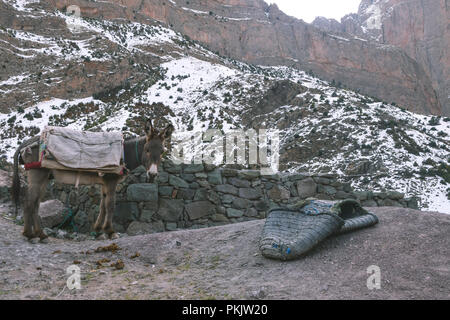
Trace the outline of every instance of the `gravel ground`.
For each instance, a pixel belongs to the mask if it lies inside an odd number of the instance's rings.
[[[450,215],[439,214],[392,207],[370,208],[380,219],[380,223],[375,227],[331,238],[325,241],[309,254],[299,260],[288,262],[269,260],[261,256],[258,249],[258,243],[264,221],[254,221],[207,229],[189,230],[123,238],[113,241],[74,241],[51,238],[48,244],[30,244],[21,236],[22,227],[5,218],[4,213],[10,209],[4,204],[0,211],[0,299],[450,299]],[[66,268],[74,264],[81,269],[81,289],[68,290]],[[368,290],[367,285],[367,267],[377,265],[381,270],[381,290]],[[117,244],[116,250],[100,251],[96,248]]]

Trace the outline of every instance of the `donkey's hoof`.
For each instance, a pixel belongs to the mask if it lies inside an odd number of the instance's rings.
[[[96,240],[107,240],[107,236],[103,233],[99,235],[96,237]]]
[[[109,235],[109,236],[111,240],[115,240],[120,238],[120,236],[116,233],[114,232]]]
[[[33,238],[29,239],[29,241],[31,244],[35,244],[39,243],[40,239],[36,237],[37,238]]]

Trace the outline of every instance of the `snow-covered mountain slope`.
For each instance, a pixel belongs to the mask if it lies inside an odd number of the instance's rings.
[[[7,113],[0,114],[0,156],[10,161],[17,145],[27,137],[38,134],[45,125],[58,125],[87,130],[121,130],[127,135],[142,134],[143,123],[148,116],[154,119],[159,127],[170,121],[179,133],[187,135],[213,128],[226,132],[233,129],[265,128],[279,130],[281,139],[280,170],[336,173],[342,175],[357,189],[378,191],[395,190],[420,197],[420,208],[450,213],[450,118],[418,115],[381,101],[342,88],[340,84],[321,81],[312,74],[286,67],[264,67],[250,65],[216,55],[205,48],[160,25],[149,26],[137,23],[93,20],[68,17],[59,12],[47,13],[64,19],[75,28],[64,37],[57,38],[26,31],[19,31],[6,28],[0,32],[17,35],[9,41],[19,48],[14,54],[35,55],[33,63],[39,63],[43,74],[50,73],[53,77],[48,86],[71,87],[73,78],[64,76],[65,64],[99,63],[92,72],[101,70],[108,75],[114,64],[128,60],[122,70],[130,75],[117,85],[91,87],[93,93],[80,92],[64,97],[57,95],[60,91],[47,90],[44,99],[42,92],[29,92],[30,97],[38,97],[23,105],[18,104]],[[8,70],[8,78],[1,76],[0,85],[3,94],[17,90],[26,91],[36,76],[34,68],[28,66],[14,74]],[[80,81],[89,78],[89,70],[85,69]],[[59,79],[54,74],[63,73]],[[31,47],[24,51],[25,44]]]

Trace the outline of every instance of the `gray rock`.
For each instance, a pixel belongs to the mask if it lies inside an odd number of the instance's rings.
[[[117,202],[116,205],[114,215],[114,221],[120,224],[125,225],[132,221],[138,220],[139,216],[139,210],[137,205],[136,202]]]
[[[182,173],[180,176],[181,178],[189,183],[193,182],[195,181],[195,177],[194,174],[186,173]]]
[[[233,204],[233,208],[238,209],[245,209],[249,208],[252,204],[252,202],[246,199],[238,198],[239,197],[234,197],[232,204]]]
[[[406,198],[405,200],[407,204],[407,207],[413,209],[418,210],[419,208],[419,199],[416,197],[412,197],[410,198]]]
[[[161,196],[166,196],[170,197],[171,196],[174,189],[172,186],[159,186],[159,190],[158,191]]]
[[[245,216],[250,217],[257,217],[259,216],[259,212],[254,208],[248,208],[245,213]]]
[[[256,201],[254,204],[255,208],[259,211],[265,211],[269,210],[270,207],[267,201],[263,200],[259,201]]]
[[[204,164],[188,164],[184,166],[183,171],[185,173],[196,173],[203,172],[205,169],[203,165]]]
[[[300,198],[305,199],[309,197],[312,197],[316,194],[317,190],[317,185],[311,177],[305,179],[297,181],[297,191]]]
[[[168,222],[177,222],[180,218],[182,214],[184,208],[184,204],[183,200],[175,199],[166,199],[162,198],[164,199],[160,199],[160,204],[158,212],[158,216],[160,216],[163,221]]]
[[[400,203],[394,200],[387,198],[386,199],[380,200],[378,202],[380,206],[386,206],[399,207],[403,207]]]
[[[352,194],[358,199],[362,201],[368,200],[370,199],[369,194],[369,192],[367,191],[353,191]]]
[[[39,209],[39,215],[41,220],[41,224],[43,228],[47,227],[48,228],[52,228],[59,225],[64,221],[66,212],[65,213],[65,208],[64,204],[60,201],[55,199],[56,200],[49,200],[41,203]]]
[[[236,187],[241,188],[249,188],[251,185],[250,181],[237,178],[233,177],[232,177],[228,179],[228,183]]]
[[[342,186],[344,192],[350,193],[352,190],[351,183],[343,183]]]
[[[86,212],[82,211],[78,211],[74,219],[74,223],[79,232],[85,233],[89,232],[89,231],[91,227],[89,223],[88,222],[88,215]]]
[[[222,178],[221,171],[218,169],[217,169],[213,171],[208,173],[208,182],[214,185],[218,185],[222,184]]]
[[[227,211],[227,216],[230,218],[239,218],[243,216],[244,214],[245,213],[241,210],[239,210],[232,208],[228,208]]]
[[[219,194],[214,191],[210,190],[207,195],[207,199],[213,203],[217,205],[221,204],[221,200]]]
[[[262,177],[269,180],[276,181],[280,181],[281,179],[280,175],[276,173],[276,174],[267,175],[263,175]]]
[[[260,186],[262,182],[260,181],[262,180],[256,179],[258,180],[254,180],[251,182],[251,186],[254,187]]]
[[[390,199],[395,200],[399,200],[403,199],[405,195],[403,195],[405,194],[400,192],[394,191],[388,191],[387,193],[387,197]]]
[[[253,180],[260,177],[260,171],[258,170],[244,170],[238,172],[238,177],[242,179],[251,180]]]
[[[151,222],[154,215],[157,211],[157,208],[153,209],[155,210],[149,209],[142,210],[141,215],[139,220],[143,222]]]
[[[177,199],[192,200],[193,200],[195,195],[196,191],[191,189],[179,189],[177,195]]]
[[[186,211],[190,219],[191,220],[195,220],[208,216],[210,216],[216,213],[215,208],[215,207],[211,202],[207,201],[200,201],[196,202],[193,202],[186,205]]]
[[[176,231],[177,229],[177,223],[169,222],[167,223],[166,224],[166,230],[169,231]]]
[[[225,204],[229,204],[233,202],[235,198],[234,196],[229,194],[226,194],[222,196],[222,203]]]
[[[289,175],[288,180],[291,181],[295,181],[302,180],[308,177],[307,175],[301,174],[291,174],[293,175]]]
[[[208,176],[207,173],[201,172],[199,173],[195,173],[195,177],[201,179],[207,179]]]
[[[217,214],[227,215],[226,214],[226,208],[222,206],[217,206],[216,209]]]
[[[229,168],[226,168],[222,169],[222,175],[225,177],[236,177],[238,174],[238,170]]]
[[[200,188],[200,185],[196,182],[192,182],[189,186],[190,188],[195,190]]]
[[[238,190],[235,186],[227,184],[223,185],[217,185],[216,187],[216,191],[227,194],[238,195]]]
[[[139,202],[143,201],[148,202],[157,202],[158,200],[158,185],[154,184],[146,183],[142,183],[140,184],[133,184],[128,186],[127,191],[127,197],[128,201],[134,201]]]
[[[290,197],[291,192],[287,189],[281,186],[275,185],[276,186],[272,187],[268,193],[269,198],[273,200],[288,200]]]
[[[229,222],[229,219],[223,214],[215,214],[211,216],[211,220],[214,222]]]
[[[364,207],[378,207],[378,205],[376,201],[372,200],[364,200],[366,201],[362,201],[361,204]]]
[[[172,174],[181,173],[181,170],[182,168],[180,164],[174,164],[168,161],[165,161],[164,164],[164,168],[167,172]]]
[[[168,183],[169,178],[169,174],[166,172],[159,172],[157,177],[156,178],[156,182],[159,183]]]
[[[313,177],[313,180],[318,184],[328,185],[331,184],[332,180],[327,178],[321,177]]]
[[[198,180],[197,183],[198,183],[200,187],[204,188],[208,188],[210,185],[208,181],[204,180]]]
[[[193,200],[196,201],[203,201],[207,200],[207,198],[208,190],[203,188],[201,189],[196,190],[196,192]]]
[[[330,196],[334,196],[337,192],[336,188],[333,187],[329,185],[318,185],[317,190],[318,193],[322,193]]]
[[[385,192],[375,192],[374,191],[373,196],[379,199],[385,199],[387,197],[387,193]]]
[[[182,179],[178,177],[173,175],[169,175],[169,184],[177,188],[189,188],[189,186],[187,182]]]
[[[260,187],[256,187],[258,188],[240,188],[239,191],[239,197],[246,199],[252,200],[256,200],[262,197],[263,196],[262,191]]]
[[[137,176],[143,175],[141,174],[146,174],[146,170],[144,166],[141,165],[139,166],[130,172],[134,175]]]
[[[340,200],[347,199],[348,199],[352,197],[353,196],[349,193],[342,191],[337,191],[335,197],[337,199],[342,199]]]

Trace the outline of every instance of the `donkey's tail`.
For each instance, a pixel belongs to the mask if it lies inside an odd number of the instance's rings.
[[[21,148],[19,147],[18,147],[14,155],[14,163],[13,176],[12,189],[11,191],[12,195],[12,199],[15,206],[15,216],[17,216],[18,212],[18,207],[20,198],[21,190],[20,180],[18,168],[19,165],[18,160]]]
[[[18,208],[20,200],[21,190],[21,184],[18,167],[19,167],[19,159],[20,151],[26,147],[38,141],[39,141],[40,137],[36,136],[32,138],[23,142],[17,149],[14,155],[13,179],[12,186],[11,195],[12,193],[12,199],[15,206],[15,215],[17,216],[18,212]]]

